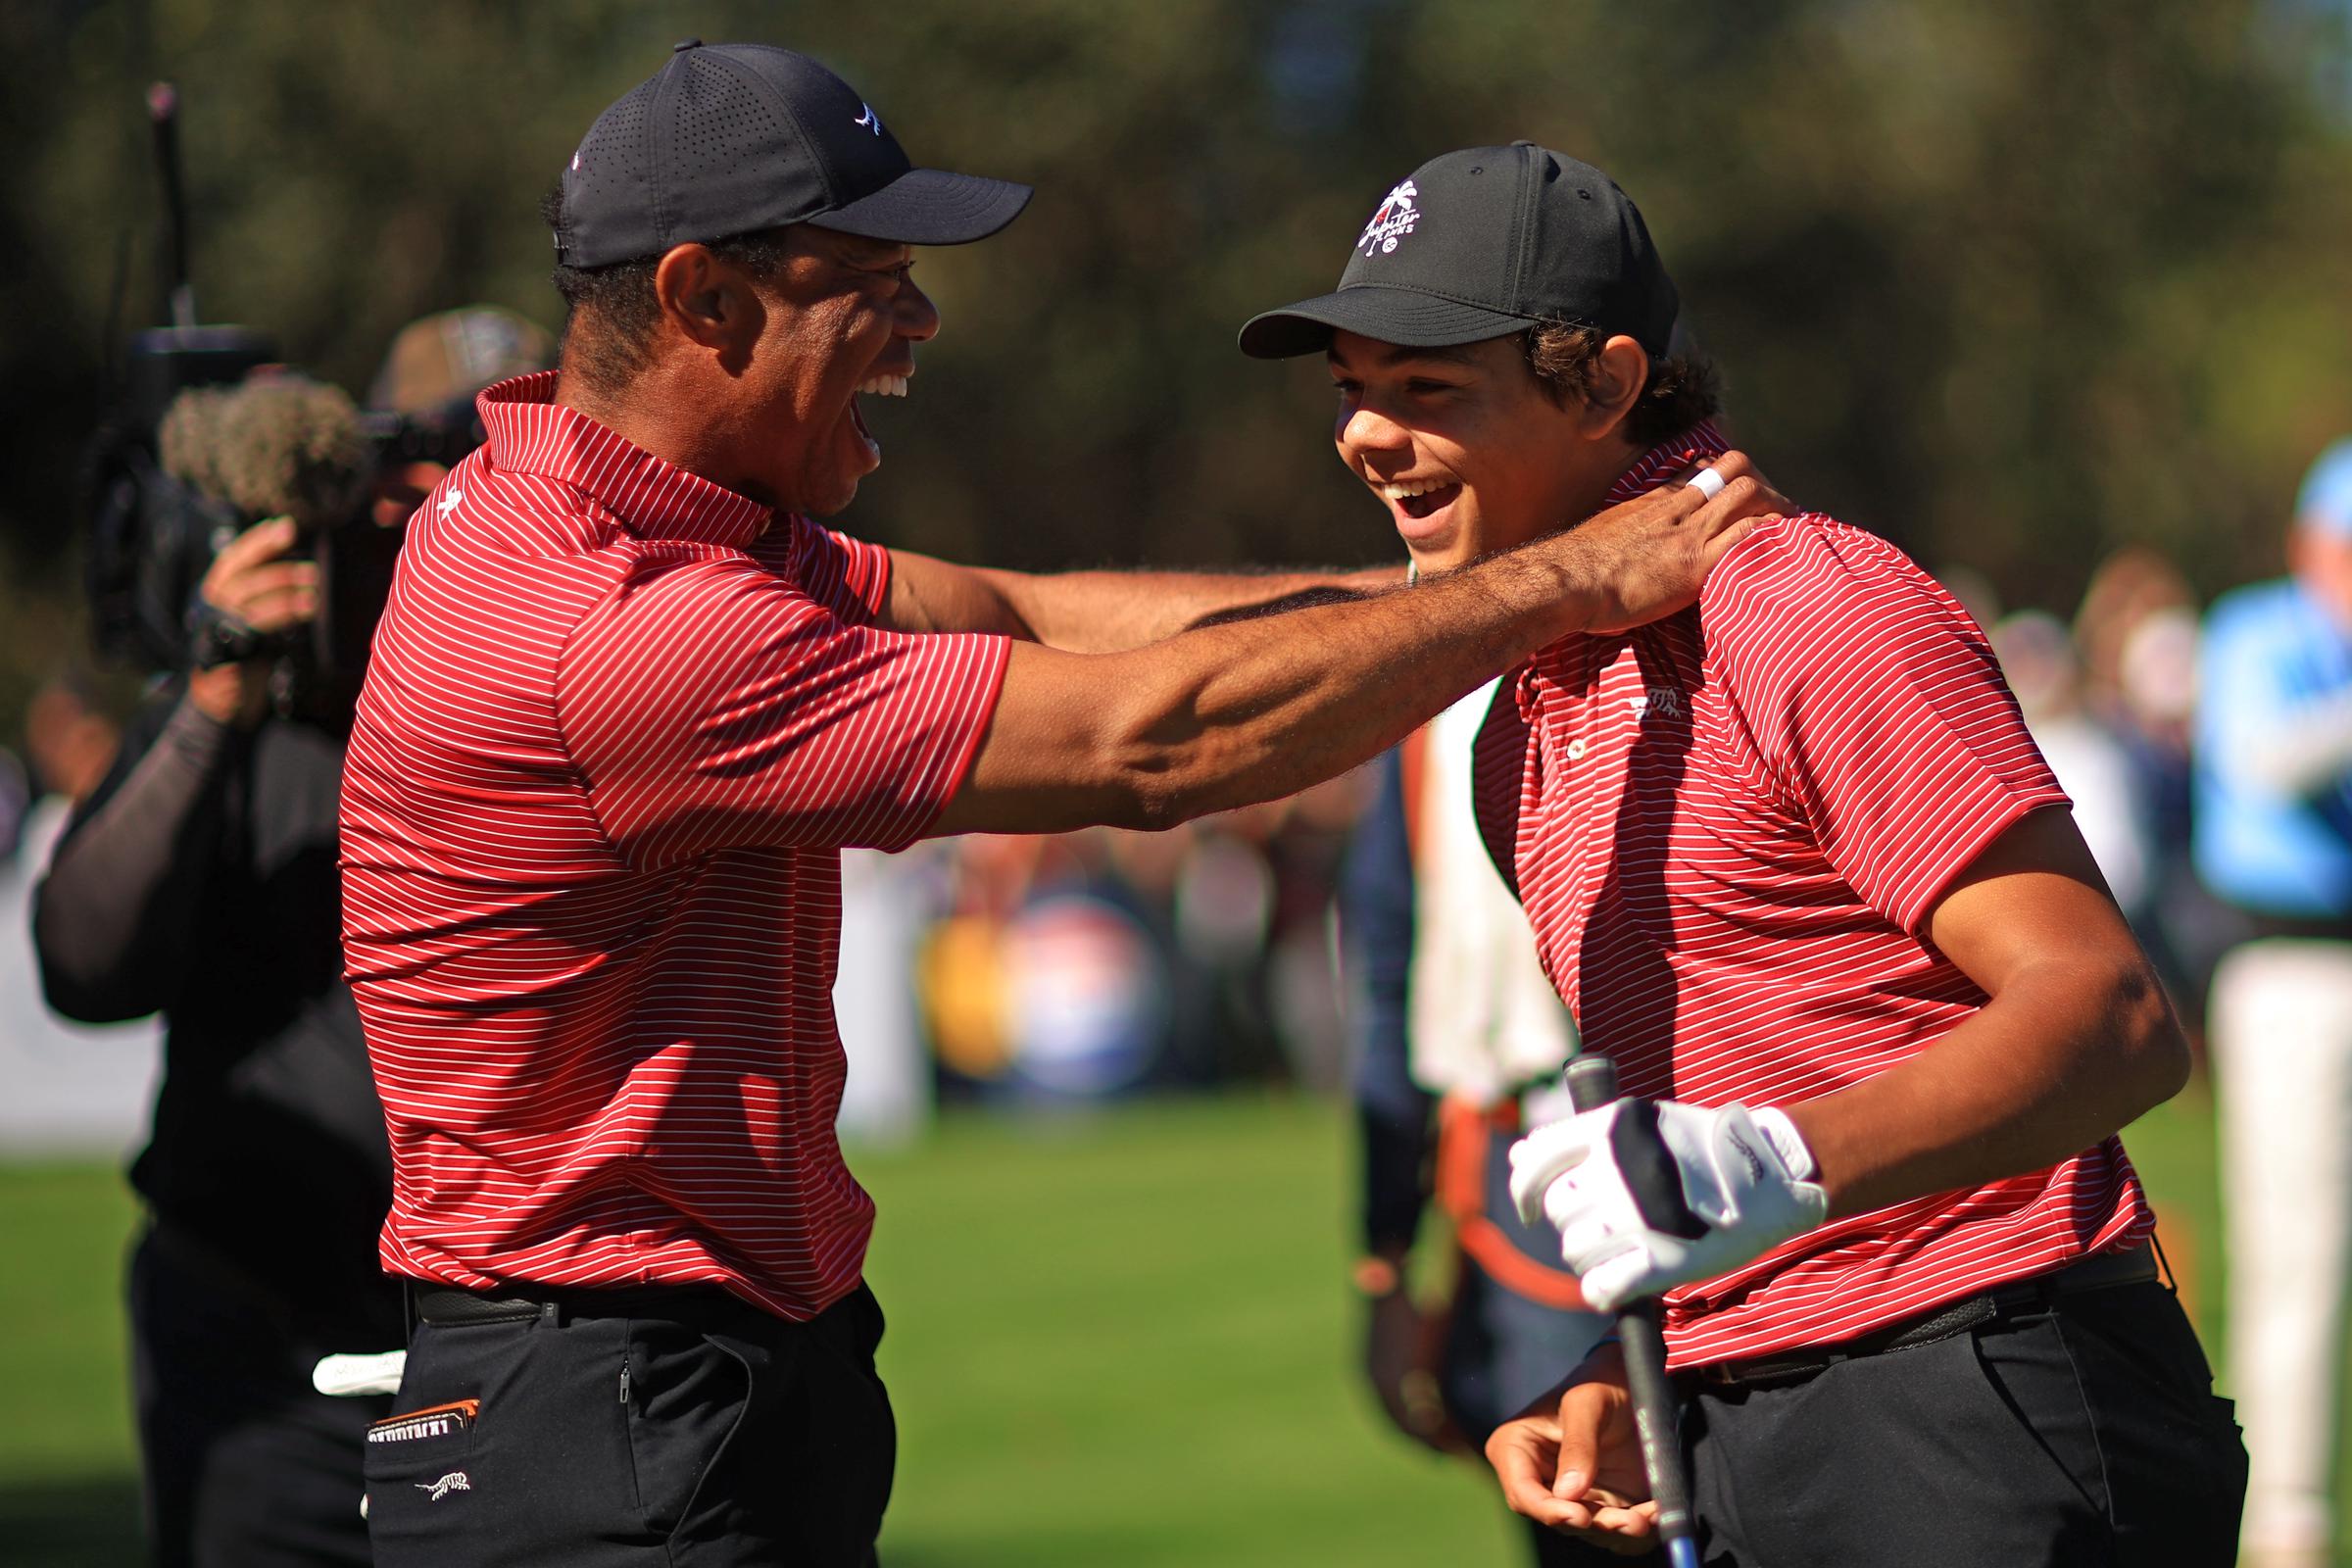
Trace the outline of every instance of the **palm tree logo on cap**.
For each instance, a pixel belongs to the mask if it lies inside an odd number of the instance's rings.
[[[1357,248],[1368,258],[1376,248],[1383,254],[1395,252],[1400,238],[1413,232],[1420,215],[1414,203],[1419,192],[1412,180],[1408,179],[1390,191],[1365,227],[1357,242]]]

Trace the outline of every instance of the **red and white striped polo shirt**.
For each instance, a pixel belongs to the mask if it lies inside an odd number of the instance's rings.
[[[980,742],[1006,665],[1001,637],[894,634],[871,624],[889,588],[889,553],[784,515],[660,460],[553,399],[553,372],[496,385],[478,400],[489,439],[438,486],[412,523],[349,747],[341,803],[346,954],[390,1131],[396,1189],[380,1250],[391,1272],[470,1287],[713,1282],[782,1317],[808,1319],[858,1283],[873,1208],[843,1163],[833,1131],[845,1065],[832,1008],[842,846],[901,848],[921,834],[955,792]]]
[[[1920,934],[1931,906],[1978,854],[2028,811],[2066,801],[2028,734],[1982,632],[1950,597],[1889,543],[1817,514],[1762,523],[1716,567],[1693,609],[1628,634],[1569,637],[1539,652],[1504,688],[1480,741],[1477,791],[1483,829],[1512,866],[1548,973],[1576,1013],[1587,1048],[1614,1057],[1627,1092],[1696,1103],[1785,1104],[1827,1095],[1880,1073],[1934,1043],[1984,1004],[1985,995]],[[1670,1359],[1686,1366],[1838,1341],[2146,1235],[2154,1224],[2119,1141],[2112,1137],[2050,1169],[1833,1222],[1727,1275],[1668,1295]],[[1652,452],[1611,491],[1611,502],[1635,496],[1720,439],[1704,429]]]

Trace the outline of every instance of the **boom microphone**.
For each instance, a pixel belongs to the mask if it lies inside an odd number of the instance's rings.
[[[300,652],[308,668],[312,693],[333,707],[355,697],[393,575],[406,525],[378,526],[369,518],[368,502],[380,452],[360,411],[341,389],[293,372],[268,370],[229,387],[192,387],[172,400],[157,434],[162,486],[184,495],[190,514],[210,514],[215,524],[201,561],[190,560],[189,596],[211,557],[235,531],[270,517],[290,516],[318,566],[319,606],[307,630],[263,640],[192,608],[190,624],[201,632],[194,657],[202,663]]]
[[[158,435],[163,470],[206,498],[233,509],[248,523],[279,515],[291,516],[306,535],[356,515],[368,494],[372,457],[356,406],[341,389],[290,371],[253,375],[232,387],[196,387],[179,393],[166,413]]]

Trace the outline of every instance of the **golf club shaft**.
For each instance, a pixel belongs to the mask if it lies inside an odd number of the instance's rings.
[[[1656,1300],[1634,1302],[1617,1315],[1617,1328],[1645,1473],[1658,1510],[1658,1531],[1671,1568],[1697,1568],[1698,1561],[1688,1491],[1680,1462],[1675,1400],[1667,1377],[1661,1314]],[[1606,1055],[1579,1055],[1568,1063],[1564,1077],[1572,1104],[1579,1111],[1596,1108],[1620,1098],[1615,1065]]]

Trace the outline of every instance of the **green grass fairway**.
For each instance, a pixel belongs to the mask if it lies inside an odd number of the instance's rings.
[[[0,1272],[0,1540],[5,1560],[31,1568],[79,1568],[137,1562],[140,1539],[122,1297],[122,1266],[134,1220],[134,1204],[121,1173],[109,1166],[0,1167],[0,1238],[5,1238],[11,1260]]]
[[[869,1274],[892,1321],[882,1357],[901,1416],[902,1458],[883,1551],[892,1568],[1077,1564],[1518,1563],[1521,1549],[1480,1471],[1421,1453],[1382,1430],[1353,1378],[1353,1307],[1342,1283],[1349,1247],[1347,1120],[1336,1106],[1288,1099],[1234,1098],[1036,1120],[954,1116],[917,1148],[852,1152],[882,1209]],[[79,1166],[0,1169],[0,1227],[15,1256],[0,1285],[0,1536],[8,1562],[32,1568],[133,1563],[137,1547],[117,1278],[133,1212],[114,1171]],[[2209,1106],[2195,1089],[2128,1135],[2160,1204],[2210,1342],[2220,1301],[2218,1209],[2212,1189]]]
[[[1349,1246],[1343,1121],[1329,1106],[1294,1101],[1174,1103],[1069,1122],[957,1121],[918,1152],[855,1158],[882,1210],[869,1275],[892,1322],[882,1360],[901,1414],[903,1456],[883,1552],[899,1568],[967,1568],[1056,1563],[1273,1565],[1512,1561],[1506,1518],[1479,1473],[1389,1438],[1354,1386],[1354,1309],[1344,1283]]]

